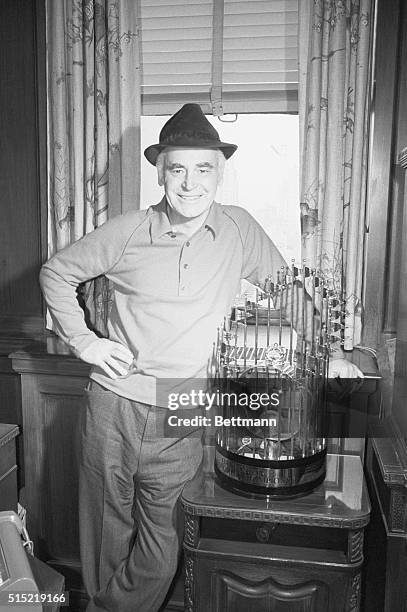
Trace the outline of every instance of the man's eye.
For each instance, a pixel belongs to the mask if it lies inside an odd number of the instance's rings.
[[[207,168],[200,168],[199,171],[202,175],[203,174],[209,173],[209,169]]]
[[[172,169],[172,173],[175,174],[180,174],[184,171],[180,168],[174,168],[176,169]]]

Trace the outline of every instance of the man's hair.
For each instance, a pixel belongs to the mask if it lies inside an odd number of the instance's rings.
[[[156,161],[156,165],[158,177],[158,182],[161,187],[164,183],[164,177],[166,158],[167,153],[169,149],[165,149],[160,152],[158,156]],[[217,155],[218,163],[219,183],[223,176],[224,167],[225,163],[225,157],[223,153],[220,149],[217,149],[218,157]]]

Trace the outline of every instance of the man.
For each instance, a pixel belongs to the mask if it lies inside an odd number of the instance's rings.
[[[155,612],[162,603],[176,569],[180,546],[180,530],[177,525],[177,500],[185,483],[194,476],[202,460],[202,444],[196,437],[166,438],[164,432],[168,405],[157,394],[157,383],[164,380],[168,389],[182,381],[204,378],[207,373],[218,326],[230,309],[242,277],[254,282],[263,281],[268,274],[285,264],[282,256],[254,219],[241,208],[216,204],[214,197],[222,176],[224,163],[236,150],[236,145],[221,142],[218,134],[196,104],[186,104],[163,126],[158,144],[148,147],[144,153],[148,161],[157,166],[159,184],[164,187],[165,197],[158,205],[115,218],[53,257],[41,270],[41,284],[58,332],[81,359],[93,365],[87,392],[89,404],[83,414],[80,471],[80,530],[82,570],[90,601],[87,611],[107,610],[113,612]],[[109,339],[100,339],[86,327],[75,293],[77,284],[104,273],[114,283],[114,302],[109,321]]]

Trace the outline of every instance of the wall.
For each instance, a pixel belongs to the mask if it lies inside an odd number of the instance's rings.
[[[43,327],[43,307],[38,281],[38,270],[43,258],[44,215],[45,197],[45,157],[39,157],[45,146],[45,21],[43,4],[34,0],[2,0],[0,7],[0,158],[2,171],[0,179],[1,207],[3,221],[0,225],[0,338],[31,338],[40,335]]]
[[[20,376],[12,369],[9,354],[33,340],[43,336],[43,305],[37,278],[40,265],[45,258],[46,204],[46,192],[45,141],[46,135],[45,92],[45,0],[0,0],[0,185],[1,218],[0,229],[0,422],[22,424]],[[23,441],[20,435],[17,441],[18,448],[19,484],[23,485]]]
[[[405,61],[407,50],[407,8],[404,2],[397,0],[389,3],[384,0],[377,0],[377,34],[374,79],[374,112],[369,170],[368,217],[368,245],[366,257],[365,309],[363,343],[378,349],[379,366],[382,376],[383,410],[386,416],[393,414],[397,420],[404,408],[394,394],[394,375],[398,363],[407,362],[407,346],[397,351],[395,369],[396,336],[399,346],[402,336],[400,313],[406,306],[407,295],[401,296],[403,273],[403,244],[407,231],[403,221],[405,217],[405,172],[399,162],[399,152],[407,146],[407,65]],[[398,424],[407,431],[407,421],[403,418]]]

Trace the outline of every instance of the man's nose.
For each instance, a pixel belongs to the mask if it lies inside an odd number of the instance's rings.
[[[189,172],[186,172],[182,185],[185,190],[191,190],[196,186],[196,182],[193,173]]]

